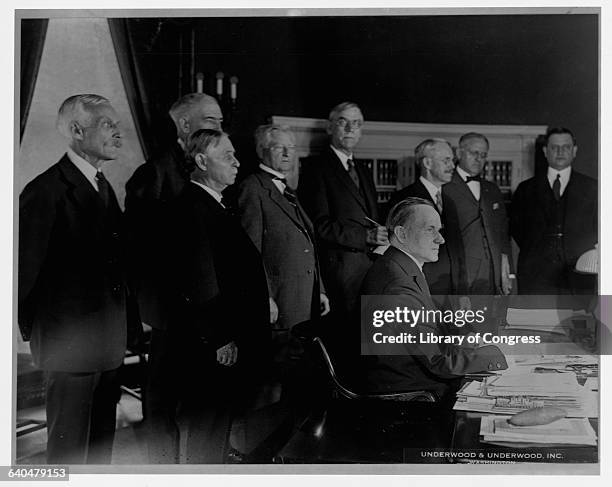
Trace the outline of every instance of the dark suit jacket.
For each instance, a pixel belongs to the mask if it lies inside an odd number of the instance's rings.
[[[168,260],[173,314],[175,318],[172,322],[173,332],[182,334],[186,340],[200,341],[210,353],[233,340],[237,345],[239,350],[238,360],[242,367],[256,363],[263,363],[269,356],[267,349],[269,338],[269,308],[266,278],[260,255],[236,217],[232,215],[202,188],[190,182],[169,210],[172,223],[168,246]]]
[[[262,170],[248,176],[241,184],[238,197],[242,225],[261,254],[267,276],[269,294],[275,301],[279,309],[279,318],[274,327],[280,329],[288,329],[319,314],[319,295],[322,290],[318,269],[317,255],[314,245],[314,230],[309,218],[298,203],[299,218],[294,208],[276,187],[270,175]]]
[[[168,252],[160,244],[167,232],[167,207],[181,192],[189,180],[189,176],[184,169],[185,157],[182,149],[176,142],[164,152],[154,156],[137,168],[126,184],[125,211],[128,231],[130,275],[137,297],[142,321],[158,329],[166,329],[168,321],[172,319],[168,310],[164,308],[167,279],[162,274],[159,266],[151,264],[160,260]]]
[[[495,289],[501,293],[501,253],[507,254],[511,260],[511,252],[508,233],[508,224],[504,200],[499,188],[493,183],[483,180],[479,183],[481,187],[480,202],[475,199],[467,184],[455,170],[451,181],[443,186],[445,222],[445,237],[450,254],[451,261],[459,264],[457,279],[453,275],[453,290],[459,294],[468,294],[468,286],[467,277],[473,256],[478,256],[482,251],[484,236],[488,242],[491,253]],[[479,213],[482,217],[480,222],[477,217]]]
[[[424,264],[423,271],[428,282],[431,293],[435,295],[443,295],[450,294],[453,288],[452,283],[452,274],[457,275],[461,265],[457,262],[451,263],[448,248],[448,243],[440,245],[438,261]],[[388,212],[397,203],[409,197],[416,197],[424,199],[435,204],[429,192],[419,178],[414,183],[396,192],[391,196],[388,207]],[[451,204],[448,199],[443,193],[443,213],[441,217],[443,228],[441,232],[446,241],[446,230],[444,227],[444,210],[446,206]],[[453,253],[457,256],[459,252]]]
[[[327,147],[321,155],[304,165],[298,189],[300,199],[311,219],[314,226],[321,258],[322,275],[330,300],[331,306],[336,310],[350,311],[356,304],[362,280],[372,262],[368,254],[369,250],[366,240],[366,231],[371,225],[365,220],[366,216],[378,221],[377,199],[376,190],[371,176],[366,168],[357,163],[356,168],[360,180],[361,190],[358,189],[331,148]]]
[[[519,288],[525,287],[541,273],[549,263],[541,257],[546,254],[547,234],[552,223],[555,200],[545,172],[542,177],[535,177],[521,183],[513,196],[511,211],[511,232],[520,249],[518,264]],[[574,267],[577,259],[583,252],[592,248],[598,240],[598,195],[597,181],[572,169],[568,184],[562,196],[561,201],[565,208],[562,232],[562,245],[565,258],[563,264],[569,270]]]
[[[121,241],[121,214],[115,195],[111,194],[109,208],[105,209],[101,198],[79,169],[66,156],[28,184],[20,195],[19,246],[19,324],[26,338],[31,330],[31,350],[36,365],[45,370],[73,372],[93,372],[115,369],[122,363],[126,346],[126,286]]]
[[[465,349],[455,346],[448,346],[433,344],[406,345],[406,355],[381,355],[364,357],[365,371],[365,387],[368,392],[395,392],[417,390],[433,390],[441,396],[446,392],[449,380],[468,373],[491,370],[499,370],[507,368],[505,357],[497,347],[489,345],[476,349]],[[372,266],[365,277],[362,288],[362,295],[380,295],[395,296],[394,305],[411,309],[435,310],[426,281],[415,262],[403,252],[392,246]],[[411,330],[416,333],[425,333],[444,334],[443,329],[434,323],[419,323]]]

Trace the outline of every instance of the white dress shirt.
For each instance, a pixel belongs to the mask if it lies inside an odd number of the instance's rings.
[[[571,174],[571,166],[566,167],[560,171],[549,166],[547,172],[547,176],[551,190],[554,182],[559,174],[560,177],[560,196],[562,196],[569,181]]]
[[[480,182],[476,181],[471,181],[467,183],[468,187],[478,202],[480,198],[481,188]],[[457,165],[457,172],[464,181],[466,181],[468,176],[472,176]]]

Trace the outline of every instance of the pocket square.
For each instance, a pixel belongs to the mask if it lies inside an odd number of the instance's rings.
[[[499,203],[495,202],[496,203],[493,203],[492,209],[495,210],[499,209]]]

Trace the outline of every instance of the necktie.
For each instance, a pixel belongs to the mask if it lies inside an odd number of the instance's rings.
[[[347,162],[349,175],[356,186],[358,188],[360,188],[360,184],[358,175],[356,170],[354,161],[352,159],[348,159]]]
[[[436,199],[435,203],[437,207],[440,214],[442,213],[443,207],[442,197],[441,194],[441,190],[438,190],[436,194]]]
[[[561,196],[560,192],[561,186],[560,178],[560,174],[557,174],[557,176],[553,183],[552,187],[553,193],[554,196],[556,201],[559,201]]]
[[[297,196],[295,192],[290,188],[287,185],[283,193],[284,196],[292,206],[297,207]]]
[[[103,202],[105,208],[107,208],[109,204],[110,196],[110,186],[107,180],[104,175],[101,171],[97,171],[95,178],[98,188],[98,193]]]

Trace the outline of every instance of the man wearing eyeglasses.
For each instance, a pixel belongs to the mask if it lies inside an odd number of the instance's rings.
[[[484,179],[481,175],[487,160],[489,145],[488,139],[482,134],[471,132],[461,136],[457,150],[458,164],[450,182],[443,186],[443,195],[450,202],[444,208],[446,232],[445,237],[447,241],[452,267],[460,270],[453,277],[453,291],[457,294],[482,295],[509,294],[512,287],[510,276],[510,247],[507,217],[503,197],[497,185]]]
[[[303,168],[299,186],[300,198],[313,223],[321,254],[322,273],[332,308],[338,317],[344,317],[358,305],[359,290],[364,276],[372,263],[370,252],[378,246],[388,244],[386,228],[371,221],[378,221],[377,195],[371,173],[355,158],[354,151],[361,137],[364,119],[359,106],[351,102],[343,102],[332,109],[327,124],[327,132],[330,137],[330,143],[317,158]]]
[[[579,256],[594,246],[598,238],[597,181],[574,170],[572,166],[577,153],[576,138],[568,128],[555,127],[548,130],[543,150],[548,163],[547,172],[520,183],[513,197],[511,211],[511,232],[520,249],[517,272],[518,289],[521,294],[562,294],[582,292],[578,287],[579,283],[574,281],[572,271]]]
[[[314,229],[289,182],[296,171],[298,163],[294,135],[288,127],[276,125],[262,125],[255,130],[256,152],[261,162],[257,171],[246,178],[240,185],[238,200],[242,225],[261,254],[267,276],[272,328],[273,357],[277,376],[283,387],[283,398],[296,405],[295,393],[306,389],[303,379],[297,379],[298,374],[302,375],[304,351],[301,342],[291,335],[291,330],[295,325],[329,313],[330,307],[320,274],[318,256],[316,251]]]

